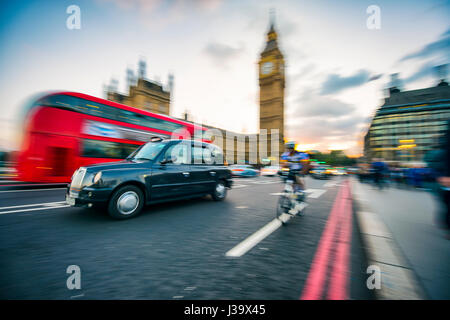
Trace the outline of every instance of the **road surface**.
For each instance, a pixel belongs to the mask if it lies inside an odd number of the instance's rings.
[[[367,289],[366,258],[351,207],[341,205],[351,197],[345,191],[347,178],[336,177],[332,180],[306,179],[309,196],[305,215],[293,217],[285,226],[273,227],[278,193],[284,188],[278,177],[258,177],[253,179],[236,178],[234,187],[224,202],[213,202],[210,197],[148,206],[141,215],[133,219],[121,221],[112,220],[106,214],[88,209],[68,207],[64,202],[65,190],[61,188],[22,190],[0,190],[0,294],[2,299],[261,299],[373,299],[373,292]],[[70,275],[66,271],[69,265],[79,266],[81,274],[81,289],[69,290],[66,283]]]

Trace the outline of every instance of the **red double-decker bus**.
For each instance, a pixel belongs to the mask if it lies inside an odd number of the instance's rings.
[[[42,96],[33,102],[26,116],[22,146],[17,161],[18,180],[30,182],[62,183],[69,182],[72,174],[78,167],[95,163],[117,161],[125,158],[138,147],[148,141],[153,137],[170,138],[168,137],[185,138],[194,137],[194,130],[205,130],[204,128],[170,117],[145,111],[80,93],[70,92],[58,92]]]

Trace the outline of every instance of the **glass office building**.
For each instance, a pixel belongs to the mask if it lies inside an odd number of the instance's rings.
[[[441,148],[442,137],[446,130],[450,117],[450,86],[442,79],[437,86],[429,88],[409,91],[401,91],[395,87],[389,88],[389,95],[382,106],[378,108],[367,133],[364,139],[364,155],[367,160],[375,158],[382,158],[387,161],[396,161],[401,163],[422,162],[427,153]]]

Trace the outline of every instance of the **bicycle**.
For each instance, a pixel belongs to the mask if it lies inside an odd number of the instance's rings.
[[[298,195],[295,193],[292,178],[286,177],[281,177],[285,180],[285,184],[283,192],[280,196],[277,205],[276,214],[276,218],[282,222],[283,226],[290,218],[290,216],[294,216],[296,215],[303,214],[306,206],[305,201],[306,195],[304,191],[302,191],[303,195],[301,201],[298,201]]]

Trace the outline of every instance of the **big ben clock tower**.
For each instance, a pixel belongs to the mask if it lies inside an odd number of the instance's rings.
[[[271,129],[279,129],[279,151],[281,154],[284,150],[284,90],[285,86],[284,59],[277,42],[277,34],[274,27],[274,23],[272,19],[268,33],[265,47],[260,56],[259,65],[259,78],[260,94],[259,99],[260,105],[259,112],[260,122],[259,129],[267,129],[268,139],[268,151],[271,150],[270,141],[270,137]]]

